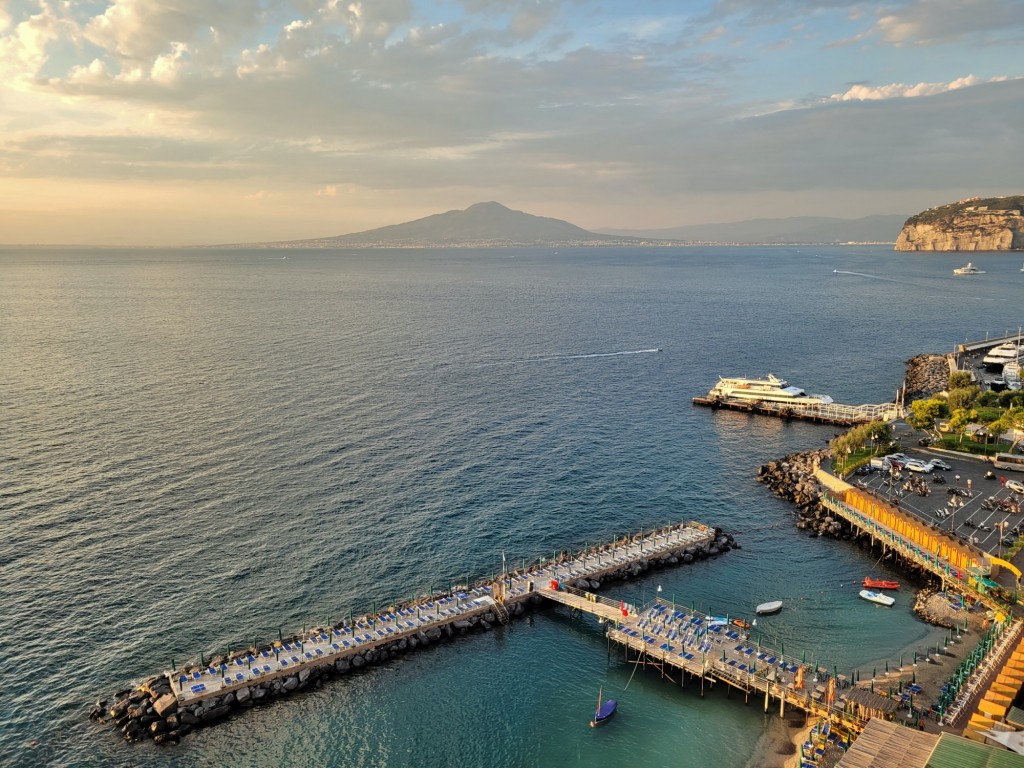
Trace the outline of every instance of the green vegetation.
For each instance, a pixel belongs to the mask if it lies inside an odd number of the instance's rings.
[[[934,430],[938,419],[949,416],[950,412],[946,402],[936,398],[914,401],[910,407],[911,413],[906,420],[908,424],[915,428],[929,431]]]
[[[1016,196],[968,200],[936,207],[922,212],[907,220],[907,224],[947,224],[956,216],[968,213],[967,208],[985,208],[990,211],[1024,210],[1024,194]]]
[[[950,374],[947,387],[949,391],[966,387],[972,386],[974,381],[972,374],[968,371],[955,371]]]
[[[864,463],[873,455],[888,448],[891,444],[892,436],[891,429],[888,423],[881,421],[875,421],[854,427],[845,433],[837,436],[831,440],[829,444],[836,462],[841,466],[843,471],[848,471]]]

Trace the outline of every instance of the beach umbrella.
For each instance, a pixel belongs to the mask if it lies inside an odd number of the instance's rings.
[[[912,684],[916,684],[916,672],[913,672],[912,675]]]
[[[889,672],[888,660],[886,660],[885,663],[885,671],[887,675]]]
[[[726,662],[727,660],[726,656],[726,652],[724,648],[722,650],[722,662]]]
[[[201,666],[205,667],[205,659],[204,654],[205,653],[201,652]]]

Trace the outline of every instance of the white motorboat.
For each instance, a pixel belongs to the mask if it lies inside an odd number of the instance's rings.
[[[859,596],[864,599],[884,606],[891,606],[895,603],[895,599],[889,596],[879,592],[864,589],[859,592]]]
[[[953,275],[962,275],[985,274],[985,271],[981,270],[970,262],[969,262],[964,266],[953,270]]]
[[[1018,363],[1024,351],[1017,342],[1011,342],[998,345],[989,351],[984,357],[982,362],[987,366],[996,369],[1001,369],[1008,363]]]
[[[797,405],[825,405],[834,402],[828,395],[814,394],[808,395],[805,390],[790,385],[784,380],[769,373],[765,379],[749,378],[732,378],[720,377],[718,382],[709,392],[708,398],[719,400],[732,399],[785,403]]]
[[[771,601],[758,605],[754,611],[759,615],[770,615],[779,612],[783,605],[782,601]]]

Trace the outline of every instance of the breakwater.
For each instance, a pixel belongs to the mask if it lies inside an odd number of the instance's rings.
[[[332,679],[473,632],[490,630],[546,603],[536,587],[556,581],[594,592],[609,583],[637,577],[649,571],[715,557],[738,546],[731,535],[702,524],[686,522],[628,536],[575,553],[565,552],[551,560],[541,560],[492,581],[483,580],[372,613],[349,617],[348,621],[282,637],[272,644],[254,646],[186,664],[117,692],[111,699],[96,701],[89,718],[118,729],[129,742],[150,738],[157,744],[173,744],[195,729],[219,723],[234,713],[319,686]]]
[[[946,356],[931,354],[919,354],[906,361],[906,370],[904,382],[904,401],[909,403],[915,400],[932,397],[937,393],[947,389],[950,375],[950,366]]]

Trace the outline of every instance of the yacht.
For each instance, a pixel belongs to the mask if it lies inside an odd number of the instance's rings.
[[[953,275],[962,275],[985,274],[985,271],[979,269],[970,262],[969,262],[964,266],[953,270]]]
[[[1017,342],[1011,342],[998,345],[989,351],[984,357],[982,362],[988,367],[993,369],[1002,370],[1007,363],[1017,363],[1020,359],[1023,351]]]
[[[828,395],[814,394],[808,395],[805,390],[794,386],[789,386],[787,382],[769,373],[765,379],[719,377],[719,381],[709,392],[708,397],[714,400],[735,399],[784,403],[798,405],[825,405],[834,402]]]

